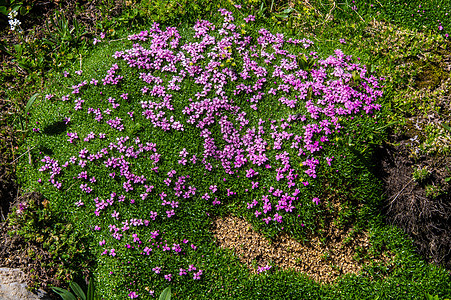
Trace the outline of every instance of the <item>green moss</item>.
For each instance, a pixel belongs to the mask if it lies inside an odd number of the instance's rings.
[[[419,71],[416,77],[415,82],[417,89],[432,89],[436,88],[439,84],[449,76],[441,67],[436,64],[419,60],[414,63],[414,64]]]

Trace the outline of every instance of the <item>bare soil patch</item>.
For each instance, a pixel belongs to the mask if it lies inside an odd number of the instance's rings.
[[[447,166],[451,166],[451,157],[443,155],[431,156],[422,156],[416,159],[412,155],[412,148],[398,136],[399,145],[393,146],[386,145],[379,153],[380,157],[379,173],[384,182],[384,186],[387,200],[383,208],[383,213],[387,222],[400,228],[411,238],[418,253],[428,262],[443,266],[449,270],[451,269],[451,206],[449,186],[444,180]],[[426,183],[419,183],[412,179],[415,166],[422,166],[431,170],[431,174]],[[442,194],[436,197],[427,196],[426,184],[441,186]]]
[[[363,265],[369,262],[383,262],[388,265],[391,256],[389,252],[384,252],[382,256],[363,259],[356,256],[358,249],[365,254],[370,247],[368,233],[364,231],[355,231],[351,228],[340,230],[332,224],[327,232],[321,236],[317,235],[311,235],[307,237],[308,241],[301,243],[284,233],[272,240],[267,239],[264,235],[254,230],[251,224],[242,218],[231,216],[215,219],[212,230],[219,247],[231,249],[249,269],[251,273],[257,273],[257,267],[262,267],[268,265],[273,265],[285,270],[290,269],[307,274],[310,278],[322,283],[331,283],[341,275],[349,273],[358,274],[362,269]]]

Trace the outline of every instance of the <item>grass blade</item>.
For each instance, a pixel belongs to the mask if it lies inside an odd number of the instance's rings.
[[[85,294],[79,285],[75,282],[71,282],[69,285],[72,290],[74,291],[75,295],[83,300],[86,300],[86,296]]]
[[[444,123],[441,123],[442,127],[444,127],[447,131],[451,133],[451,127],[450,127]]]
[[[87,300],[94,300],[95,295],[94,291],[95,291],[94,283],[94,279],[92,277],[89,281],[87,293]]]
[[[39,94],[40,93],[35,93],[35,94],[31,96],[27,103],[26,107],[25,108],[25,114],[27,114],[29,110],[37,98],[37,97]]]
[[[52,287],[51,289],[56,293],[61,296],[63,300],[77,300],[75,296],[71,293],[68,291],[58,287]]]

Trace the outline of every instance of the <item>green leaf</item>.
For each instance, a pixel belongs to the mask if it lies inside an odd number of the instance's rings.
[[[5,14],[3,15],[7,15],[8,14],[7,9],[5,6],[0,6],[0,13]]]
[[[439,300],[438,295],[432,296],[434,295],[430,295],[429,293],[426,293],[426,299],[429,300]]]
[[[89,281],[87,295],[87,300],[94,300],[95,298],[95,291],[94,280],[92,277]]]
[[[58,287],[51,287],[52,290],[56,293],[61,296],[63,300],[77,300],[75,296],[71,293],[68,291]]]
[[[85,294],[79,285],[75,282],[71,282],[69,285],[72,290],[74,291],[75,295],[83,300],[86,300],[86,296]]]
[[[9,51],[8,51],[6,42],[4,41],[0,41],[0,51],[2,51],[12,56],[14,55]]]
[[[306,101],[307,99],[307,101],[311,99],[313,94],[313,90],[312,86],[309,86],[307,93]]]
[[[397,121],[393,121],[395,122],[391,122],[386,125],[385,125],[374,130],[374,132],[378,132],[379,131],[395,124],[400,123]]]
[[[39,94],[40,93],[35,93],[35,94],[31,96],[27,103],[26,107],[25,108],[25,115],[26,115],[33,104],[37,98],[37,97]]]
[[[357,71],[353,71],[352,73],[352,77],[355,82],[359,83],[361,79],[360,75]]]
[[[15,46],[14,44],[15,51],[16,49],[17,57],[15,58],[20,57],[21,57],[23,52],[23,48],[21,44],[16,44]]]
[[[19,10],[20,15],[24,16],[25,15],[29,12],[28,11],[26,8],[27,7],[21,6]]]
[[[276,17],[285,19],[289,17],[288,16],[287,14],[274,14],[275,17],[276,15]]]
[[[451,127],[450,127],[446,124],[445,123],[441,123],[442,127],[443,127],[448,131],[451,133]]]
[[[159,300],[170,300],[171,298],[171,287],[166,287],[168,288],[164,289],[159,298]]]
[[[292,8],[289,8],[284,10],[283,9],[282,13],[287,14],[291,13],[293,10]]]

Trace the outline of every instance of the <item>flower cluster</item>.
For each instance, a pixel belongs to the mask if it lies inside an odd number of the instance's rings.
[[[188,244],[188,240],[163,240],[162,222],[176,222],[183,216],[178,211],[194,202],[211,203],[212,210],[233,198],[247,199],[240,205],[264,225],[277,226],[287,221],[287,216],[299,213],[301,191],[309,189],[309,181],[317,178],[321,166],[332,166],[335,157],[324,157],[323,150],[343,128],[342,118],[369,115],[381,107],[375,101],[382,95],[377,78],[368,74],[365,68],[338,49],[330,57],[320,60],[315,52],[299,54],[286,49],[308,50],[313,44],[311,40],[286,38],[283,34],[274,34],[263,28],[259,30],[257,39],[247,36],[233,24],[234,16],[226,10],[219,9],[225,21],[218,27],[203,19],[196,22],[192,41],[184,42],[176,27],[161,28],[156,22],[151,29],[128,37],[133,47],[113,54],[115,62],[102,78],[86,80],[72,86],[73,94],[65,94],[62,104],[74,109],[73,118],[93,125],[86,133],[67,132],[69,147],[78,150],[60,166],[58,160],[45,156],[40,172],[50,172],[49,182],[57,188],[79,186],[80,198],[74,203],[78,210],[84,211],[95,219],[94,236],[99,237],[99,253],[108,259],[123,260],[128,254],[153,263],[160,256],[187,257],[198,249],[195,243]],[[174,264],[174,266],[153,266],[151,276],[160,276],[168,282],[192,272],[192,280],[201,280],[204,270],[199,270],[192,264]],[[127,122],[141,122],[151,135],[130,136]],[[189,135],[189,141],[198,139],[200,146],[173,144],[172,136]],[[84,91],[111,88],[117,89],[114,95],[98,93],[86,95]],[[202,187],[201,172],[205,176],[214,171],[214,182]],[[119,75],[127,68],[135,70],[136,79]],[[138,87],[134,91],[122,90],[129,79]],[[140,297],[137,289],[130,289],[128,296],[132,298]],[[303,67],[302,59],[312,62],[312,70]],[[104,183],[111,183],[107,194],[101,194]],[[151,142],[156,131],[166,137]],[[192,93],[186,96],[183,86],[192,86]],[[250,15],[244,19],[246,24],[254,22],[255,17]],[[133,111],[123,112],[128,103],[134,104]],[[188,173],[194,164],[200,173]],[[258,273],[270,270],[270,265],[258,269]],[[64,182],[64,171],[73,178]],[[321,204],[318,197],[308,203]],[[359,84],[354,81],[355,74],[359,74]],[[270,113],[279,109],[277,118]],[[104,85],[97,85],[100,79]]]
[[[21,23],[17,18],[16,20],[16,18],[18,14],[17,10],[13,10],[9,12],[8,17],[9,20],[8,21],[11,30],[14,31],[16,30],[16,27],[19,27],[19,31],[21,31],[20,27]]]

